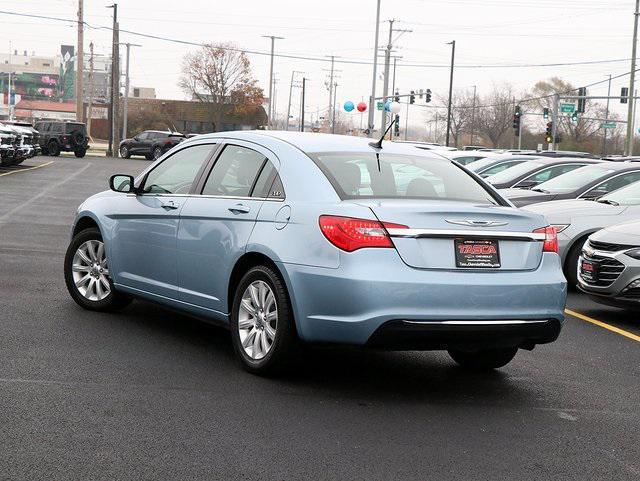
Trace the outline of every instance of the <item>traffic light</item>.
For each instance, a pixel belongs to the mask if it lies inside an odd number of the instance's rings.
[[[410,97],[409,102],[410,104],[414,104],[415,102],[415,92],[416,91],[412,90],[410,92]]]
[[[520,128],[521,116],[521,108],[518,104],[515,108],[515,110],[513,118],[513,128],[518,132]],[[516,135],[518,135],[517,132]]]
[[[397,113],[395,117],[394,130],[394,135],[397,137],[401,136],[400,135],[400,130],[399,126],[400,122],[400,117]]]
[[[577,122],[578,120],[578,113],[577,111],[573,113],[571,117],[572,122]]]
[[[397,90],[395,93],[394,101],[396,102],[400,102],[399,92]]]
[[[431,101],[431,89],[427,89],[425,95],[425,101],[426,103],[430,103]]]
[[[622,104],[627,104],[628,102],[629,87],[622,87],[620,97],[621,97],[620,102]]]
[[[545,108],[547,107],[543,108],[543,117],[545,120],[549,118],[549,108]]]
[[[546,126],[545,139],[546,143],[552,143],[553,141],[553,122],[548,122]]]
[[[577,107],[576,111],[579,113],[583,113],[585,112],[585,108],[587,91],[586,87],[580,87],[578,90],[578,94],[579,98],[577,103]]]

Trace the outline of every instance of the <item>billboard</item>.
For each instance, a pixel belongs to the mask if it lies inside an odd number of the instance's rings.
[[[58,74],[23,72],[18,71],[11,74],[11,89],[12,95],[11,104],[15,105],[21,100],[36,100],[60,102],[72,102],[75,98],[75,61],[74,46],[61,45],[61,60]],[[0,92],[2,92],[2,100],[4,104],[8,104],[9,72],[1,72],[2,66],[0,64]]]

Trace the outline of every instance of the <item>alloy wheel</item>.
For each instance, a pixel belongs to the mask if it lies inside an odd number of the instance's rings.
[[[106,298],[110,293],[111,289],[108,277],[109,273],[105,251],[103,242],[96,240],[89,240],[80,245],[73,256],[72,266],[73,280],[79,293],[87,299],[93,301],[100,301]]]
[[[238,331],[241,344],[246,355],[253,360],[259,360],[265,357],[273,346],[276,334],[278,314],[275,296],[269,285],[261,279],[253,282],[248,286],[243,294],[238,313]]]

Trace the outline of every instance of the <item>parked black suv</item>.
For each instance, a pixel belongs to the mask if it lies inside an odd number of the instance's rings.
[[[65,121],[42,121],[35,124],[35,128],[40,132],[39,142],[44,154],[45,153],[52,156],[58,156],[61,151],[70,152],[74,152],[75,156],[81,158],[85,156],[89,147],[86,126],[84,123]]]
[[[184,134],[175,132],[165,131],[147,130],[130,139],[123,140],[120,144],[119,150],[121,158],[129,158],[133,155],[143,156],[148,160],[156,159],[176,145],[185,140]]]

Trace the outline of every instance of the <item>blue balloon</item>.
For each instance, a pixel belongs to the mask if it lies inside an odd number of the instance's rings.
[[[393,101],[389,100],[385,102],[384,106],[384,110],[387,112],[391,112],[391,108],[392,102]]]
[[[343,107],[346,112],[351,112],[355,107],[354,103],[352,101],[348,101],[344,103]]]

